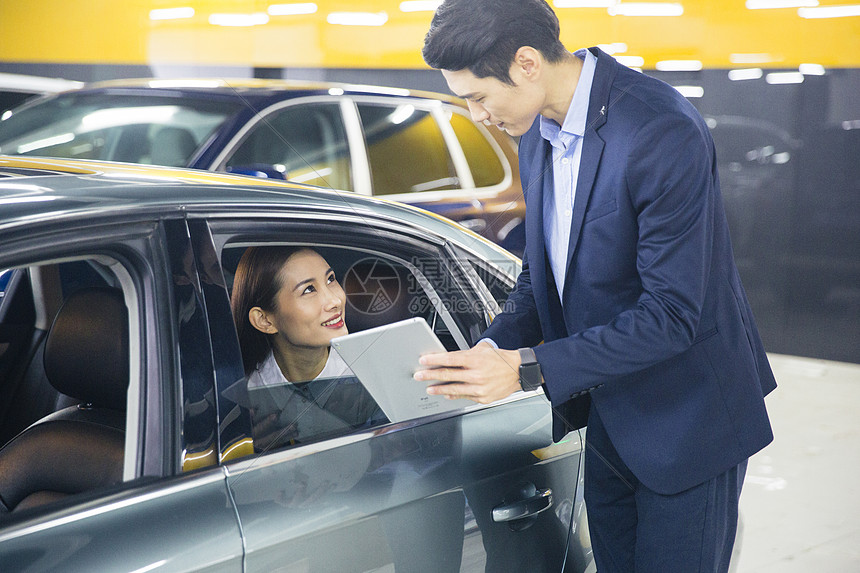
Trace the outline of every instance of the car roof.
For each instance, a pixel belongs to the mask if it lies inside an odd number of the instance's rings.
[[[20,74],[6,73],[0,73],[0,90],[7,91],[27,93],[54,93],[67,90],[78,89],[85,85],[83,82],[63,79]]]
[[[0,233],[35,222],[69,219],[90,220],[98,217],[150,212],[161,216],[234,207],[238,210],[293,207],[309,210],[338,211],[370,220],[395,220],[423,233],[430,232],[442,237],[454,238],[464,247],[483,257],[497,260],[514,257],[485,239],[436,214],[414,207],[380,198],[367,197],[346,191],[334,191],[275,180],[194,170],[119,163],[0,155]]]
[[[78,95],[99,92],[114,92],[121,91],[138,94],[155,91],[171,92],[186,96],[219,94],[225,97],[240,99],[247,97],[277,97],[283,99],[312,95],[331,95],[408,97],[439,100],[460,105],[464,104],[462,100],[451,95],[420,90],[357,84],[314,81],[240,78],[232,79],[214,78],[159,79],[155,78],[136,78],[88,83],[83,89],[75,91]]]

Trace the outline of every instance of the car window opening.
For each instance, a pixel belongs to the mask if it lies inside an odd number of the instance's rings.
[[[36,321],[30,348],[15,348],[32,356],[20,378],[9,372],[3,382],[4,392],[14,387],[14,408],[6,408],[0,426],[4,445],[0,450],[0,514],[20,511],[63,499],[68,496],[118,484],[123,481],[126,456],[127,394],[132,373],[130,362],[129,312],[120,279],[112,271],[103,258],[40,265],[22,269],[28,280],[18,282],[8,301],[18,306],[29,300],[37,317],[43,313],[48,320]]]
[[[271,342],[261,351],[250,342],[242,342],[243,337],[256,338],[256,331],[247,336],[249,326],[246,308],[253,308],[253,303],[238,303],[242,291],[252,282],[246,274],[251,266],[246,254],[251,248],[258,269],[264,266],[262,253],[266,247],[291,253],[304,250],[310,260],[318,259],[319,269],[331,267],[339,284],[337,289],[342,295],[342,309],[343,330],[336,334],[353,333],[414,317],[424,318],[449,351],[469,346],[450,309],[443,307],[441,297],[427,276],[413,263],[352,248],[291,246],[270,245],[228,246],[222,251],[222,262],[245,361],[246,379],[226,390],[238,403],[245,403],[253,419],[255,452],[260,453],[275,448],[319,441],[389,422],[366,390],[344,361],[326,347],[318,366],[318,377],[312,380],[291,381],[282,370]],[[297,332],[313,331],[322,318],[338,313],[332,310],[316,314],[301,324],[311,327]],[[260,271],[260,276],[272,277],[272,269]],[[313,283],[314,289],[325,290],[324,285]],[[309,295],[319,300],[320,294],[314,291]],[[325,335],[323,326],[315,329]],[[287,359],[278,353],[281,362]],[[293,315],[285,314],[284,321]],[[254,353],[249,361],[248,352]]]

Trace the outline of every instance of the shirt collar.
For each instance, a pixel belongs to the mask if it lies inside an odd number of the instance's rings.
[[[593,82],[596,65],[596,58],[589,50],[579,50],[574,54],[583,60],[583,67],[580,74],[571,103],[562,126],[560,126],[553,120],[540,115],[540,132],[543,138],[549,141],[553,146],[566,148],[575,137],[584,137],[590,93]]]
[[[286,378],[280,368],[272,352],[270,352],[265,360],[258,367],[256,372],[261,380],[263,385],[276,384],[282,384],[291,383]],[[345,361],[339,355],[334,348],[330,348],[329,356],[324,367],[316,379],[322,379],[355,376]]]

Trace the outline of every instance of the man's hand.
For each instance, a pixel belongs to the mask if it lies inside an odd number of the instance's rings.
[[[520,355],[517,351],[495,349],[489,343],[481,343],[468,350],[424,355],[420,359],[420,364],[432,368],[416,372],[413,377],[419,381],[438,381],[444,384],[428,386],[427,393],[444,396],[449,399],[465,398],[479,403],[486,404],[502,399],[521,389],[519,378]]]

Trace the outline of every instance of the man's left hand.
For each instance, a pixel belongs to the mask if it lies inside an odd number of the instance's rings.
[[[479,403],[486,404],[502,399],[521,389],[519,378],[520,355],[517,351],[496,349],[487,343],[481,343],[468,350],[424,355],[420,359],[420,364],[431,369],[416,372],[413,377],[419,381],[439,381],[443,384],[427,386],[427,393],[433,395],[442,395],[449,399],[468,399]]]

